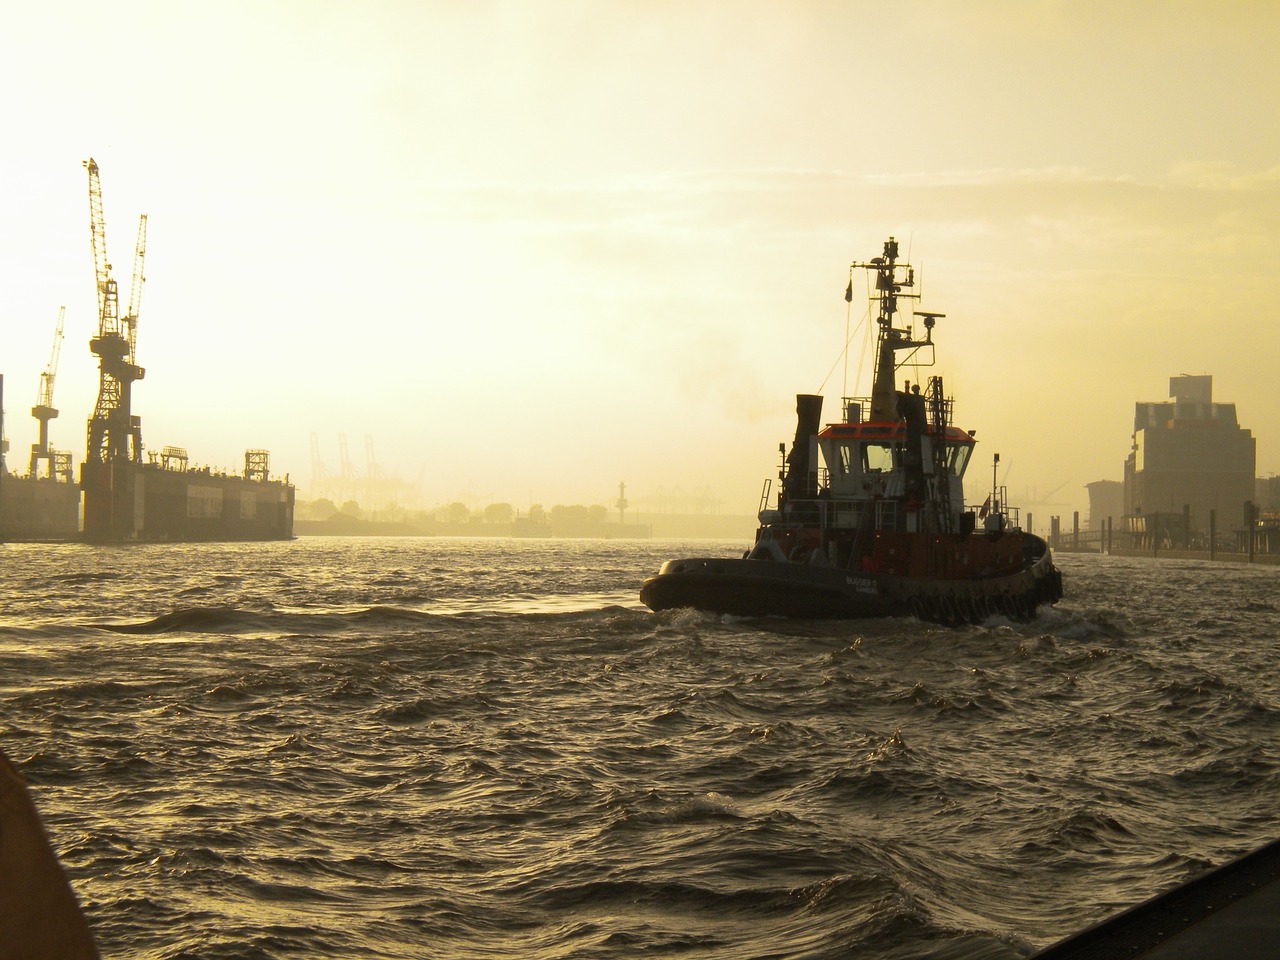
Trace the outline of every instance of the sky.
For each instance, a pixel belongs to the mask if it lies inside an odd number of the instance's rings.
[[[623,481],[633,508],[708,490],[723,513],[752,514],[794,428],[795,393],[823,392],[833,420],[842,394],[868,394],[871,362],[860,363],[863,277],[851,311],[843,296],[851,262],[873,258],[892,234],[923,279],[919,309],[940,312],[936,368],[956,402],[956,423],[978,432],[971,492],[985,485],[994,452],[1013,501],[1043,517],[1088,511],[1086,482],[1121,478],[1136,401],[1166,400],[1170,376],[1206,373],[1257,439],[1257,474],[1280,473],[1280,270],[1280,5],[1266,0],[783,2],[414,1],[49,2],[0,10],[0,356],[10,468],[23,468],[38,425],[28,414],[50,355],[59,306],[67,307],[50,439],[81,463],[99,377],[87,344],[97,328],[85,159],[100,166],[109,260],[125,301],[139,214],[149,216],[134,403],[147,449],[184,446],[194,464],[240,470],[246,448],[269,448],[272,469],[310,492],[313,435],[325,468],[338,472],[340,436],[363,474],[369,437],[380,471],[420,484],[426,502],[611,503]]]

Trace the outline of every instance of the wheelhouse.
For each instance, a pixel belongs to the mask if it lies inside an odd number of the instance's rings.
[[[906,423],[900,421],[896,423],[842,423],[827,425],[816,438],[825,468],[822,485],[830,496],[839,499],[863,499],[903,496],[904,458],[908,440]],[[945,489],[952,509],[958,513],[964,502],[962,481],[976,442],[970,434],[954,426],[947,426],[940,434],[931,425],[922,438],[921,460],[926,477],[936,477],[940,470],[946,473]]]

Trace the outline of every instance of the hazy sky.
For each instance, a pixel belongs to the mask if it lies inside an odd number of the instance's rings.
[[[133,393],[147,447],[186,446],[193,462],[239,469],[245,447],[265,447],[307,494],[313,432],[332,472],[344,432],[361,471],[367,434],[385,471],[422,481],[429,500],[610,503],[623,479],[636,506],[663,490],[713,488],[727,513],[750,513],[794,426],[794,394],[824,390],[831,415],[839,408],[848,262],[870,258],[893,233],[924,274],[924,309],[939,311],[939,364],[963,427],[978,429],[977,475],[998,451],[1012,495],[1042,516],[1086,508],[1085,482],[1121,476],[1136,400],[1164,400],[1171,374],[1207,373],[1258,439],[1258,474],[1280,473],[1280,122],[1280,3],[1210,2],[600,2],[59,2],[8,4],[0,15],[0,308],[9,466],[23,468],[37,425],[29,415],[61,305],[68,307],[51,438],[81,461],[98,378],[87,344],[96,327],[85,158],[101,165],[109,253],[125,300],[139,213],[149,214],[147,274],[137,351],[147,375]]]

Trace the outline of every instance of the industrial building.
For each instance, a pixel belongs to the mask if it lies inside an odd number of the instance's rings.
[[[1162,537],[1184,542],[1208,530],[1212,510],[1218,531],[1230,530],[1245,523],[1246,506],[1255,496],[1256,442],[1250,431],[1238,423],[1235,404],[1213,402],[1211,375],[1171,377],[1168,402],[1138,402],[1135,407],[1132,449],[1124,466],[1124,512],[1129,530],[1135,534]]]
[[[1098,480],[1085,485],[1089,498],[1088,530],[1097,532],[1106,531],[1108,520],[1118,524],[1125,513],[1124,482],[1117,480]]]

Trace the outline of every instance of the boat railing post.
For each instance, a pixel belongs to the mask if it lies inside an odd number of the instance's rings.
[[[828,555],[828,510],[829,502],[821,497],[818,499],[819,509],[819,543],[818,548],[824,557]]]

